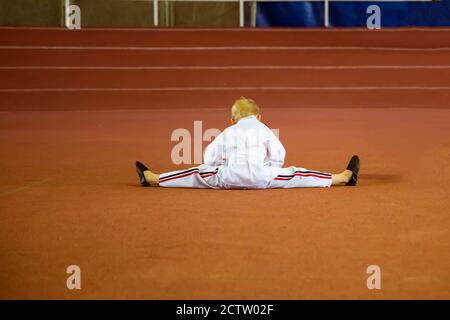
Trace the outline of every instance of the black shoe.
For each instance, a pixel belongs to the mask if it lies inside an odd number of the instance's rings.
[[[146,180],[143,172],[149,170],[145,165],[138,161],[136,161],[136,170],[139,177],[140,182],[141,186],[146,187],[150,186],[150,185]]]
[[[352,176],[348,182],[347,181],[346,186],[355,186],[357,183],[359,170],[360,168],[360,160],[358,156],[356,155],[354,155],[349,162],[349,163],[346,169],[352,171]]]

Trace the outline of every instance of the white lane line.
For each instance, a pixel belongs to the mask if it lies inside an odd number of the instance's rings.
[[[28,184],[24,186],[1,192],[0,194],[0,198],[1,197],[11,194],[23,191],[39,185],[41,185],[55,179],[54,176],[53,178],[49,178],[31,183]]]
[[[413,69],[450,69],[450,65],[358,65],[351,65],[347,66],[343,65],[333,66],[334,65],[312,66],[274,66],[257,65],[253,66],[0,66],[0,70],[360,70],[369,70],[398,69],[402,70]]]
[[[121,46],[27,46],[1,45],[0,49],[4,49],[9,50],[13,49],[18,50],[79,50],[96,51],[100,50],[105,51],[278,51],[286,50],[289,51],[344,51],[348,50],[353,51],[357,50],[368,51],[410,51],[425,52],[434,51],[438,52],[445,51],[450,51],[450,47],[423,48],[405,47],[389,47],[357,46],[201,46],[183,47],[179,46],[169,47]]]
[[[163,87],[141,88],[34,88],[12,89],[0,89],[0,93],[13,92],[20,92],[24,93],[29,92],[146,92],[169,91],[220,91],[243,90],[265,91],[269,90],[273,91],[277,90],[294,91],[334,91],[338,90],[347,91],[382,90],[387,90],[391,91],[398,90],[424,90],[428,91],[435,90],[450,90],[450,86],[319,86],[315,87],[299,86],[256,86],[252,87],[248,86],[249,87]]]

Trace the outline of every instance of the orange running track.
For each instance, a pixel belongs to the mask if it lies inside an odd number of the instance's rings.
[[[0,167],[0,298],[46,298],[255,299],[339,299],[450,298],[450,206],[448,182],[450,178],[450,29],[411,29],[370,32],[363,30],[86,30],[74,32],[56,29],[28,29],[0,28]],[[241,95],[252,97],[261,105],[265,123],[280,130],[280,137],[287,150],[286,164],[333,172],[342,170],[354,152],[362,158],[361,179],[357,188],[305,189],[244,191],[141,188],[138,184],[133,162],[139,158],[156,171],[186,168],[191,165],[174,166],[170,154],[176,143],[169,139],[176,128],[186,128],[193,134],[193,121],[203,120],[203,129],[227,127],[231,102]],[[66,266],[78,264],[82,271],[82,291],[66,290]],[[382,290],[368,290],[366,268],[374,263],[382,268]]]

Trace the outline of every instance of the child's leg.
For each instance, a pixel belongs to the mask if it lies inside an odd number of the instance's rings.
[[[293,167],[285,168],[280,168],[278,175],[269,183],[268,188],[289,188],[312,187],[329,187],[333,185],[347,185],[354,186],[357,182],[360,165],[360,160],[358,156],[354,155],[349,162],[346,170],[338,174],[331,174],[318,171],[313,171],[302,168]]]
[[[219,169],[218,167],[212,167],[204,165],[199,166],[184,170],[175,171],[159,174],[154,173],[148,170],[144,172],[146,180],[153,186],[185,188],[220,188],[220,183],[217,178],[217,174]]]
[[[333,181],[333,177],[331,174],[317,171],[308,170],[304,168],[292,167],[286,168],[280,168],[279,175],[272,180],[267,188],[291,188],[314,187],[330,187]]]
[[[314,187],[330,187],[333,185],[345,185],[349,181],[352,176],[352,172],[349,169],[339,174],[333,174],[317,171],[309,170],[304,168],[292,167],[280,168],[280,174],[269,184],[268,188],[291,188]]]

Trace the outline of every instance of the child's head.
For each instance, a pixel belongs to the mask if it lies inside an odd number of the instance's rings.
[[[232,107],[232,112],[231,123],[233,124],[237,123],[240,119],[253,115],[255,115],[259,121],[261,117],[260,112],[260,110],[258,106],[255,102],[254,100],[245,98],[246,97],[242,97],[237,100],[234,103]]]

